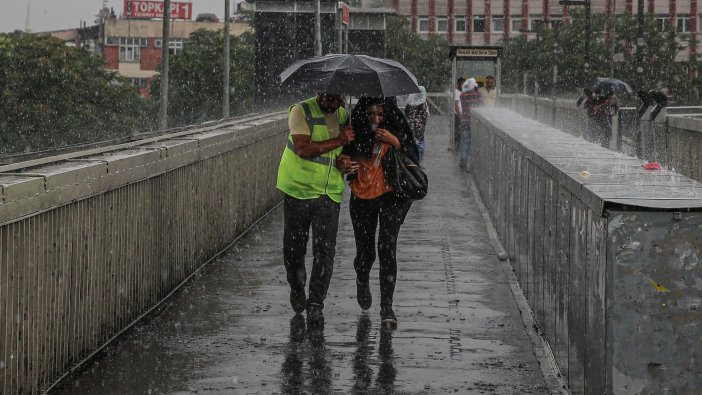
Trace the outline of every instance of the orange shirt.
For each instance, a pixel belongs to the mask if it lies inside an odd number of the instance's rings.
[[[351,183],[351,188],[352,192],[357,198],[366,199],[373,199],[385,193],[392,191],[392,187],[386,182],[383,171],[380,159],[387,153],[390,148],[388,144],[377,142],[374,146],[371,158],[362,158],[358,160],[359,166],[356,177]]]

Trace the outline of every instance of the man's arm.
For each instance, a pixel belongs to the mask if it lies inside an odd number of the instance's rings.
[[[352,125],[348,125],[340,131],[339,136],[325,141],[311,141],[311,135],[293,134],[292,137],[293,142],[298,155],[304,158],[310,158],[315,157],[333,150],[354,141],[355,135],[351,126]]]

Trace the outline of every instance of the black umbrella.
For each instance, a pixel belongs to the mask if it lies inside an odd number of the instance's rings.
[[[600,77],[593,80],[591,90],[597,92],[611,92],[617,94],[625,94],[634,92],[632,88],[625,82],[617,79],[611,78],[606,78]]]
[[[322,92],[359,97],[364,96],[380,97],[396,96],[420,92],[415,76],[399,63],[392,60],[361,55],[341,54],[329,54],[324,56],[300,60],[292,64],[280,74],[280,83]]]

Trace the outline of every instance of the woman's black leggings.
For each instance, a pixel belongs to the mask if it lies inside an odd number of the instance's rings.
[[[357,280],[361,282],[368,282],[370,271],[375,260],[375,238],[376,228],[380,222],[377,248],[380,265],[379,275],[381,296],[381,307],[392,307],[397,272],[396,251],[398,233],[411,205],[411,201],[404,199],[397,198],[394,193],[390,192],[373,199],[361,199],[352,195],[350,202],[350,214],[353,226],[357,253],[353,264],[357,274]]]

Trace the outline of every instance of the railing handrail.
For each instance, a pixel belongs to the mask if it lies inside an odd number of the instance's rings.
[[[281,111],[277,112],[259,115],[245,116],[234,119],[210,121],[197,126],[191,129],[187,126],[134,135],[124,139],[118,139],[76,146],[72,146],[73,149],[66,153],[55,155],[60,149],[44,151],[30,154],[21,154],[17,156],[38,155],[37,159],[21,160],[14,163],[0,165],[0,173],[4,173],[68,160],[90,155],[94,155],[111,152],[123,149],[136,147],[142,145],[183,136],[219,129],[235,125],[241,125],[249,122],[279,114],[286,113]],[[97,148],[85,149],[89,147]]]

